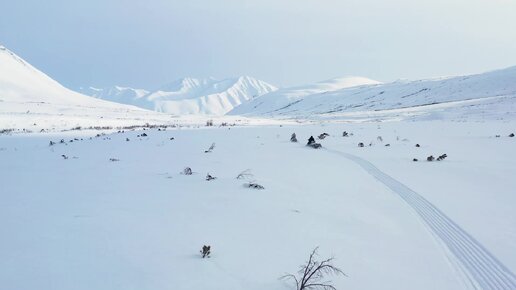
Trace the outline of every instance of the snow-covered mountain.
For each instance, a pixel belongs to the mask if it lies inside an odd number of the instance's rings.
[[[312,84],[281,89],[261,96],[251,101],[236,108],[229,113],[232,115],[246,114],[255,115],[273,112],[296,103],[309,96],[316,94],[325,93],[342,89],[360,86],[379,84],[381,82],[362,77],[342,77],[328,80]]]
[[[481,113],[488,112],[492,115],[516,114],[516,66],[509,68],[473,75],[412,81],[399,81],[382,84],[368,84],[338,89],[331,89],[314,90],[307,92],[306,87],[279,90],[262,96],[233,110],[229,114],[236,115],[260,116],[311,117],[348,116],[352,113],[389,111],[403,109],[432,111],[441,110],[461,110],[463,114],[468,112]],[[469,109],[462,110],[465,106]]]
[[[276,90],[277,88],[263,81],[250,77],[244,76],[242,77],[219,80],[212,78],[201,79],[191,78],[186,78],[173,82],[146,96],[148,100],[153,102],[155,110],[178,115],[191,114],[221,115],[225,114],[234,108],[259,96]]]
[[[0,46],[0,128],[26,128],[30,129],[67,128],[79,126],[98,126],[105,125],[113,126],[118,124],[127,123],[131,124],[148,122],[154,118],[163,118],[160,114],[132,106],[107,101],[94,98],[69,90],[3,46]]]
[[[150,93],[145,90],[119,87],[115,87],[104,89],[97,89],[93,88],[81,89],[81,92],[99,98],[133,105],[148,109],[175,115],[223,115],[237,106],[259,96],[276,90],[275,87],[263,81],[251,77],[243,76],[245,77],[232,78],[221,80],[210,78],[199,79],[197,78],[184,78],[165,85]]]
[[[125,100],[128,99],[136,100],[150,93],[146,90],[142,89],[136,89],[128,87],[113,86],[105,88],[85,87],[80,87],[78,91],[83,94],[97,98],[121,103],[125,103]]]

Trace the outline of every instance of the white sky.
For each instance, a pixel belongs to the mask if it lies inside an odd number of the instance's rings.
[[[0,0],[0,42],[57,80],[72,88],[87,85],[106,86],[118,84],[151,89],[162,84],[184,76],[202,77],[211,76],[220,78],[242,75],[250,75],[280,86],[287,86],[313,82],[340,76],[358,75],[384,81],[406,78],[412,79],[436,76],[474,73],[516,65],[516,0],[350,0],[225,0],[221,1],[211,0],[149,0],[145,1],[107,0],[74,1],[64,0],[34,0],[16,1]]]

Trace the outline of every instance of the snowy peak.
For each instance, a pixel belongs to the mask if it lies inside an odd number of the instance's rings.
[[[247,76],[241,76],[241,77],[218,80],[214,78],[198,78],[188,77],[177,80],[162,86],[158,90],[151,92],[145,90],[122,87],[117,86],[109,88],[100,89],[91,87],[87,88],[81,88],[80,91],[94,97],[122,103],[134,105],[145,108],[176,115],[188,115],[192,114],[209,115],[224,115],[235,107],[250,100],[261,95],[277,90],[277,88],[263,81]]]
[[[145,98],[154,103],[154,109],[158,111],[163,112],[180,115],[198,114],[207,115],[223,115],[243,103],[245,103],[256,97],[276,90],[277,88],[263,81],[247,76],[219,80],[212,78],[185,78],[164,86],[157,91],[150,94]]]

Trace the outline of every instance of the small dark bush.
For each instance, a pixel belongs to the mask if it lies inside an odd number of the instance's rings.
[[[261,185],[254,182],[250,182],[244,185],[244,186],[249,188],[261,190],[265,189],[264,186]]]
[[[442,154],[444,155],[440,155],[437,159],[437,161],[441,161],[445,159],[446,157],[447,159],[447,154]]]
[[[202,256],[202,258],[210,258],[211,250],[211,246],[207,245],[203,245],[202,250],[201,248],[200,252]]]

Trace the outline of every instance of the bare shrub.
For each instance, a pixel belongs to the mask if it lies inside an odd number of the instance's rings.
[[[202,258],[210,258],[211,250],[211,246],[209,245],[203,245],[202,250],[201,248],[200,252],[202,256]]]
[[[186,175],[192,175],[193,173],[192,169],[189,167],[185,167],[181,173],[181,174]]]
[[[244,184],[245,187],[255,189],[261,190],[265,189],[264,186],[261,185],[257,183],[253,182],[249,182],[249,183]]]
[[[297,290],[317,289],[330,290],[337,290],[332,284],[332,281],[324,279],[329,275],[347,275],[342,270],[332,264],[334,259],[333,257],[320,261],[316,260],[318,247],[311,252],[309,259],[304,265],[301,265],[297,275],[289,274],[281,277],[281,279],[287,279],[294,280]]]
[[[215,147],[215,143],[211,143],[213,144],[209,147],[209,149],[204,151],[205,153],[209,153],[212,152]]]
[[[243,171],[237,175],[236,179],[251,179],[255,176],[251,173],[251,170],[249,169],[247,169]]]
[[[319,135],[318,138],[318,139],[322,140],[326,138],[327,136],[331,136],[327,133],[323,133]]]

